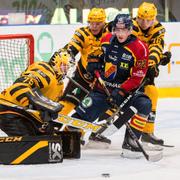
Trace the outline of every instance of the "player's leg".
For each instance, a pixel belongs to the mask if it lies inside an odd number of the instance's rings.
[[[145,87],[145,94],[151,99],[152,105],[152,109],[150,115],[148,117],[146,125],[143,131],[142,137],[142,141],[144,142],[153,143],[151,144],[156,144],[160,145],[165,143],[164,142],[163,139],[161,139],[155,136],[154,133],[155,122],[156,114],[157,104],[158,96],[158,92],[157,87],[154,86],[156,85],[148,85],[146,86]]]
[[[139,140],[139,138],[140,138],[144,128],[149,114],[151,110],[151,102],[149,98],[145,96],[142,96],[132,99],[132,106],[134,106],[137,110],[137,114],[136,114],[131,118],[130,122],[130,126],[132,130]],[[137,144],[131,137],[128,131],[128,129],[126,129],[126,131],[123,144],[122,147],[123,151],[123,155],[124,157],[128,157],[131,152],[137,152],[141,152]],[[139,157],[139,153],[137,154]]]
[[[60,104],[65,105],[59,113],[62,114],[67,115],[73,110],[74,110],[87,94],[85,91],[84,91],[79,87],[71,81],[70,80],[66,88],[63,96],[60,101]],[[75,82],[79,84],[84,88],[89,91],[91,88],[90,89],[90,84],[92,84],[92,80],[89,80],[87,79],[76,70],[75,75],[72,77]],[[92,135],[91,137],[90,135],[90,139],[93,141],[106,142],[109,144],[111,143],[111,140],[103,136],[96,137]],[[65,129],[66,130],[68,130],[67,126]],[[81,133],[84,134],[83,130]]]
[[[107,96],[104,94],[97,92],[90,92],[90,94],[86,97],[84,99],[79,105],[76,109],[76,114],[75,112],[72,116],[77,118],[85,120],[89,122],[92,122],[96,120],[99,116],[99,115],[103,113],[110,107],[106,100]],[[90,137],[90,140],[95,141],[96,141],[97,136],[95,139],[92,139],[93,133]],[[104,137],[100,137],[103,142],[104,142],[106,138],[103,136]],[[112,142],[108,142],[109,145]]]
[[[12,153],[17,150],[17,148],[23,149],[24,143],[30,147],[37,145],[36,149],[39,150],[38,153],[33,156],[30,161],[26,160],[19,163],[43,163],[58,162],[62,162],[62,157],[69,158],[80,158],[80,134],[76,132],[60,132],[58,133],[54,131],[54,127],[50,121],[48,127],[46,127],[46,131],[41,131],[42,125],[44,123],[35,118],[35,114],[31,114],[28,110],[28,112],[21,108],[19,109],[15,107],[10,107],[0,104],[0,129],[6,133],[10,139],[14,139],[14,137],[22,137],[22,140],[17,144],[15,143],[11,145],[11,151]],[[50,146],[56,145],[54,144],[58,144],[59,154],[60,156],[56,158],[49,161],[49,155],[53,152]],[[4,146],[0,142],[0,149],[4,151],[9,145]],[[24,142],[24,137],[31,137],[31,140]],[[45,140],[47,145],[42,147],[39,145],[44,143]],[[4,158],[4,163],[9,162],[8,158]],[[37,160],[38,156],[44,156],[44,158]],[[46,134],[47,138],[42,139]],[[39,137],[39,140],[36,138]],[[63,152],[63,157],[62,154],[62,150]],[[13,154],[16,156],[16,153]],[[50,142],[49,137],[51,140]]]

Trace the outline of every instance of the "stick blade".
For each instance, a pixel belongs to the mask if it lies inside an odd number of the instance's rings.
[[[155,162],[160,161],[163,157],[163,152],[158,152],[160,153],[149,155],[148,154],[147,160],[151,162]]]

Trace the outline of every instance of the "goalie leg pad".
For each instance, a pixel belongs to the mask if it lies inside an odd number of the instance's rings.
[[[62,131],[64,132],[59,132],[61,137],[62,137],[62,143],[63,151],[63,155],[65,159],[73,159],[71,158],[79,159],[81,156],[81,145],[80,141],[81,133],[79,132],[74,131],[70,132],[66,132]]]
[[[11,137],[0,137],[0,163],[3,164],[9,165],[28,164],[35,164],[54,163],[59,163],[63,161],[62,141],[60,136],[23,136],[13,136]]]

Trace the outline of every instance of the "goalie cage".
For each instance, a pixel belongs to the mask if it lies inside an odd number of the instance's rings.
[[[25,70],[28,66],[34,62],[34,39],[32,35],[30,34],[9,34],[7,35],[0,35],[0,72],[1,76],[0,81],[0,92],[2,91],[13,83],[23,70]]]

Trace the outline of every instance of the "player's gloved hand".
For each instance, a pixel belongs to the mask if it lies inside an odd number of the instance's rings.
[[[103,63],[98,60],[100,59],[94,58],[90,58],[92,59],[88,59],[88,63],[86,68],[87,72],[88,72],[92,75],[94,75],[94,71],[97,70],[102,70],[104,66],[103,67]]]
[[[111,106],[112,107],[114,108],[116,106],[120,106],[123,101],[124,101],[126,94],[126,92],[122,89],[116,88],[118,89],[113,90],[110,97],[107,98],[109,99],[107,99],[109,103]]]
[[[146,77],[150,79],[150,80],[153,79],[155,78],[153,77],[158,77],[159,73],[159,69],[157,65],[154,60],[149,60],[148,64],[149,63],[148,71],[147,69]]]
[[[170,51],[166,51],[163,55],[160,61],[160,64],[164,66],[168,64],[169,63],[172,56],[171,52]]]

